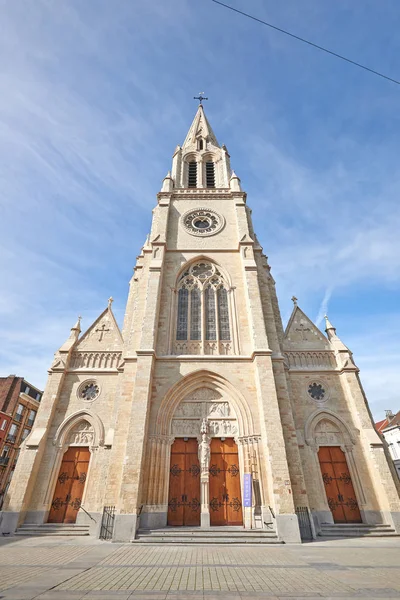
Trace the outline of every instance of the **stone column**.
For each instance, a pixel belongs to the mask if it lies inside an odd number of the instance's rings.
[[[210,527],[209,498],[209,475],[210,453],[210,439],[207,433],[208,428],[206,419],[203,419],[201,430],[201,440],[199,444],[200,479],[201,505],[201,527]]]

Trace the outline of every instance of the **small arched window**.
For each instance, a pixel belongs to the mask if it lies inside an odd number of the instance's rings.
[[[198,150],[203,150],[204,148],[204,143],[203,139],[199,139],[198,142]]]
[[[178,283],[177,319],[175,342],[177,353],[194,354],[229,353],[231,349],[231,330],[229,313],[228,286],[221,273],[214,264],[203,261],[190,266],[181,276]]]
[[[209,188],[214,188],[215,186],[215,166],[214,162],[210,161],[206,161],[206,187]]]
[[[193,188],[197,187],[197,165],[196,161],[190,161],[188,164],[188,188],[192,187]]]

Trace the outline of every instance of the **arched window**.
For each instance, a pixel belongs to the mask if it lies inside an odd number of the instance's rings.
[[[206,161],[206,187],[209,188],[214,188],[215,186],[215,167],[214,162],[210,161]]]
[[[190,161],[188,164],[188,187],[197,187],[197,165],[196,161]]]
[[[231,353],[231,330],[229,312],[228,287],[221,273],[215,265],[205,261],[201,261],[192,265],[179,277],[177,295],[177,312],[175,346],[176,353],[191,354]]]

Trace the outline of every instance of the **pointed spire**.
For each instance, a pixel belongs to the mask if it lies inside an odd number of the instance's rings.
[[[197,150],[197,140],[203,139],[209,142],[216,147],[220,147],[216,137],[208,120],[205,114],[204,108],[202,104],[200,104],[182,147],[194,146]]]
[[[329,339],[331,340],[333,337],[337,337],[336,334],[336,329],[330,322],[327,315],[324,316],[326,326],[325,330]]]
[[[82,317],[80,315],[75,325],[71,328],[71,330],[70,334],[68,338],[60,348],[59,351],[69,351],[71,347],[75,344],[79,337],[80,332],[81,334],[81,329],[80,325]]]
[[[171,172],[169,170],[168,172],[165,178],[164,178],[161,191],[164,192],[170,192],[173,190],[174,184],[173,180],[171,176]]]
[[[71,332],[70,337],[71,338],[75,336],[78,337],[80,332],[81,332],[81,328],[80,325],[82,318],[81,316],[78,316],[78,319],[75,325],[71,328]]]
[[[232,170],[232,172],[230,180],[230,189],[234,191],[242,191],[240,180],[240,179],[236,174],[234,170]]]

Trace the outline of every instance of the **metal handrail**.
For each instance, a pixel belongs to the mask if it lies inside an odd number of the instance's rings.
[[[94,521],[96,524],[97,522],[83,506],[82,503],[79,508],[82,509],[83,509],[84,512],[88,515],[90,519]]]

